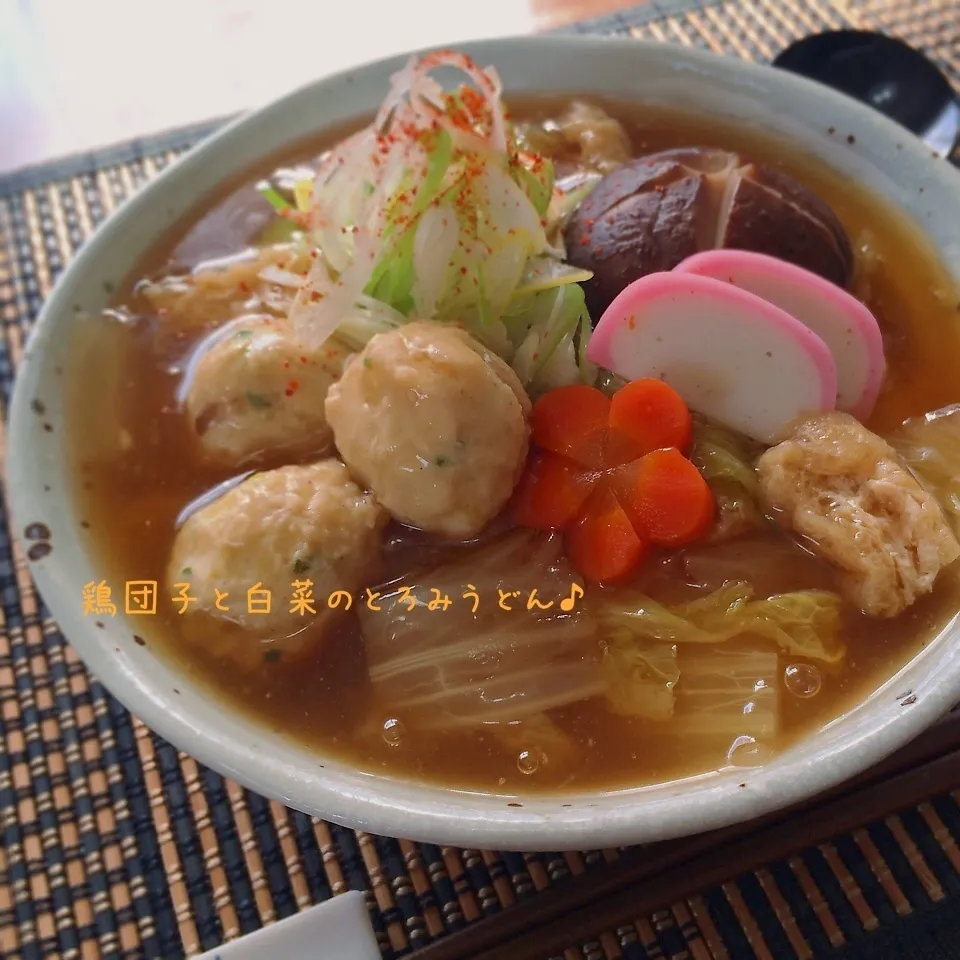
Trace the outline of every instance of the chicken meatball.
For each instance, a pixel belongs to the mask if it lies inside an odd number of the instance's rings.
[[[815,550],[841,570],[844,589],[867,615],[893,618],[931,590],[940,571],[960,556],[960,547],[936,499],[907,470],[892,447],[846,413],[828,413],[797,424],[785,441],[765,452],[757,464],[764,503],[780,523],[811,541]]]
[[[325,410],[341,455],[353,474],[368,487],[398,521],[452,538],[468,539],[480,532],[506,504],[519,478],[528,450],[530,401],[515,373],[505,362],[459,328],[434,323],[416,322],[374,337],[346,366],[342,379],[329,389]]]
[[[334,610],[329,601],[336,590],[352,594],[351,607],[357,604],[356,591],[376,575],[382,529],[388,518],[370,494],[360,489],[351,479],[345,466],[334,458],[304,466],[289,466],[252,475],[189,516],[177,533],[167,571],[167,585],[175,598],[187,583],[187,595],[196,599],[185,608],[184,619],[190,621],[198,641],[215,648],[213,652],[251,667],[261,664],[265,653],[296,655],[315,643]],[[298,588],[301,596],[312,597],[312,610],[296,602]],[[337,604],[345,609],[347,599],[340,597]]]
[[[191,427],[208,456],[223,464],[242,465],[264,455],[310,451],[322,454],[332,450],[332,435],[324,413],[324,401],[330,384],[339,377],[349,350],[333,338],[320,350],[307,355],[293,339],[285,322],[274,317],[258,315],[240,318],[218,331],[203,345],[193,361],[187,379],[184,403]]]

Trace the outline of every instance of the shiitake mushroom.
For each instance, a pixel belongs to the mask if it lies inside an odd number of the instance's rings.
[[[842,224],[825,202],[790,176],[731,152],[710,148],[686,148],[665,151],[636,159],[602,178],[573,213],[564,229],[568,261],[594,272],[594,277],[583,286],[594,322],[626,285],[646,274],[671,269],[690,255],[706,250],[724,247],[764,253],[797,264],[844,288],[850,280],[853,267],[853,250]]]

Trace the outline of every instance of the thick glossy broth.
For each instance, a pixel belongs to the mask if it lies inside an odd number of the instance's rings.
[[[213,658],[183,636],[181,620],[162,587],[157,615],[143,618],[143,635],[150,646],[208,684],[211,696],[232,702],[278,731],[345,758],[361,769],[444,782],[458,787],[516,793],[544,789],[630,786],[690,775],[725,765],[729,744],[694,736],[674,738],[669,724],[618,718],[594,701],[555,711],[552,719],[580,744],[577,759],[547,763],[532,773],[517,762],[517,753],[483,731],[382,736],[379,725],[387,720],[370,701],[362,644],[355,619],[349,614],[304,663],[268,663],[252,678]],[[163,324],[131,286],[118,297],[129,323],[92,319],[78,329],[77,383],[99,378],[98,367],[117,377],[120,404],[77,404],[74,426],[83,515],[103,560],[104,575],[122,601],[124,580],[162,580],[178,517],[187,506],[233,474],[204,461],[194,451],[184,418],[177,413],[177,389],[184,362],[201,333],[169,337],[158,355],[154,336]],[[960,400],[960,299],[922,239],[878,200],[832,174],[814,160],[743,131],[717,127],[702,119],[660,115],[609,103],[606,108],[629,126],[637,153],[698,143],[738,150],[793,174],[820,193],[844,222],[861,258],[857,291],[877,314],[885,332],[889,368],[884,391],[871,426],[882,434],[906,418]],[[910,658],[956,607],[955,578],[943,576],[934,594],[893,621],[872,620],[846,609],[843,636],[849,652],[843,668],[834,674],[823,669],[820,692],[804,698],[781,689],[780,734],[767,747],[776,749],[842,713]],[[253,188],[263,169],[218,198],[155,250],[131,281],[201,261],[230,254],[253,242],[270,220],[270,212]],[[764,593],[833,585],[832,570],[789,546],[784,535],[771,527],[753,537],[725,545],[725,562],[750,573]],[[672,600],[691,596],[690,575],[674,560],[663,556],[645,566],[642,586],[657,599]],[[390,572],[399,577],[423,559],[423,538],[391,527]],[[519,104],[518,116],[547,117],[563,108],[561,101]],[[314,156],[322,144],[308,144],[283,165]],[[780,672],[801,660],[780,656]],[[431,547],[431,555],[444,556],[444,547]]]

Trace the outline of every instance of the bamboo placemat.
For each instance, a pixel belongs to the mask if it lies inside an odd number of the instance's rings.
[[[34,589],[20,549],[0,522],[0,956],[9,960],[48,958],[183,958],[349,889],[365,890],[384,958],[396,958],[578,874],[641,850],[532,854],[453,849],[352,832],[274,804],[214,774],[155,736],[123,709],[81,665]],[[562,960],[776,958],[906,956],[924,940],[941,942],[945,957],[960,932],[960,804],[952,793],[823,844],[791,859],[698,893],[588,943],[571,945]],[[0,177],[0,382],[5,406],[27,332],[58,273],[95,226],[125,198],[216,125],[210,124]],[[840,27],[883,29],[926,49],[960,86],[960,6],[953,0],[850,0],[653,0],[638,8],[567,30],[623,34],[702,47],[762,61],[806,33]]]

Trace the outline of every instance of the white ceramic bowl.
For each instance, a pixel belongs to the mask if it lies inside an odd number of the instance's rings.
[[[108,618],[105,630],[81,615],[81,584],[100,579],[81,537],[64,448],[63,396],[56,368],[69,364],[67,329],[77,308],[93,312],[105,306],[104,282],[120,283],[158,236],[222,182],[311,133],[375,110],[404,56],[325,78],[231,124],[163,173],[124,205],[78,253],[45,306],[20,370],[11,412],[9,480],[16,535],[34,521],[48,525],[53,551],[31,567],[41,593],[81,658],[119,700],[162,736],[217,771],[269,797],[346,826],[388,835],[476,848],[535,850],[601,848],[680,836],[741,821],[803,799],[861,771],[915,736],[960,699],[960,633],[954,623],[869,700],[761,768],[733,770],[642,789],[525,799],[484,795],[358,773],[348,766],[289,743],[218,703],[131,636],[150,632],[144,618]],[[652,104],[688,105],[776,135],[892,201],[916,221],[939,249],[960,284],[960,176],[897,126],[856,103],[791,75],[679,47],[608,38],[534,37],[466,44],[463,48],[481,63],[497,66],[509,94],[577,93],[639,99]],[[54,431],[45,432],[30,404],[39,398]]]

